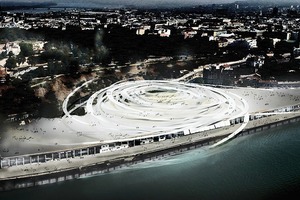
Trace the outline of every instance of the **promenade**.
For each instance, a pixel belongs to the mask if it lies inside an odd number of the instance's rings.
[[[246,130],[261,126],[279,122],[283,120],[300,116],[300,88],[286,89],[274,88],[270,89],[244,88],[217,88],[177,82],[173,81],[133,81],[116,83],[109,87],[96,92],[85,102],[68,110],[68,101],[76,92],[93,81],[92,80],[75,89],[68,97],[63,105],[65,116],[61,118],[36,120],[30,124],[9,130],[4,135],[0,140],[0,152],[2,157],[0,172],[0,180],[3,180],[50,174],[100,164],[114,160],[132,159],[141,154],[145,155],[150,153],[163,151],[167,149],[181,147],[206,140],[218,142],[210,147],[215,147],[235,137],[240,133]],[[71,112],[80,106],[84,107],[86,114],[82,116],[75,115]]]
[[[221,136],[225,137],[229,135],[233,132],[241,127],[241,124],[237,124],[228,127],[224,127],[207,131],[206,132],[194,134],[186,137],[181,137],[174,139],[162,141],[158,143],[150,143],[142,145],[124,149],[120,151],[113,151],[102,154],[82,155],[84,156],[65,159],[58,159],[43,163],[36,163],[28,165],[22,165],[5,168],[1,169],[0,180],[6,180],[18,178],[32,177],[37,176],[53,174],[64,171],[77,169],[83,167],[92,166],[96,164],[103,164],[123,159],[128,160],[133,160],[136,155],[146,154],[163,151],[169,148],[175,147],[179,148],[189,144],[195,143],[201,141],[205,141],[210,138],[217,138]],[[294,114],[281,115],[277,115],[269,116],[259,120],[250,121],[245,129],[256,132],[254,127],[259,127],[265,125],[271,124],[296,117],[300,117],[299,112],[298,114],[294,113]]]

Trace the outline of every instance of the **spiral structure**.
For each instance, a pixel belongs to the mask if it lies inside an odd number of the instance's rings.
[[[111,133],[111,134],[122,133],[129,134],[129,136],[146,135],[157,135],[181,131],[194,131],[203,127],[211,126],[222,123],[229,123],[229,120],[242,115],[247,112],[245,102],[239,97],[219,89],[215,88],[180,82],[157,80],[137,81],[119,82],[99,91],[95,92],[87,101],[85,106],[86,116],[81,118],[76,118],[80,122],[91,125],[92,123],[99,128],[100,132]]]

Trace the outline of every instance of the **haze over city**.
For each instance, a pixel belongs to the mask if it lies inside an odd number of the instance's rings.
[[[67,6],[90,7],[116,6],[135,6],[146,7],[150,6],[159,7],[172,7],[189,6],[205,4],[216,4],[231,3],[238,2],[257,3],[257,2],[262,4],[267,3],[278,4],[293,3],[297,3],[297,1],[293,0],[280,0],[282,1],[277,0],[273,1],[274,0],[266,0],[262,1],[254,0],[245,1],[243,0],[239,1],[231,0],[188,0],[184,1],[178,0],[154,0],[150,1],[144,0],[90,0],[86,1],[78,0],[68,0],[64,1],[58,0],[45,1],[39,0],[33,0],[29,1],[23,0],[3,0],[0,2],[5,3],[11,2],[18,3],[31,3],[42,2],[40,3],[51,2],[56,3],[59,5]]]

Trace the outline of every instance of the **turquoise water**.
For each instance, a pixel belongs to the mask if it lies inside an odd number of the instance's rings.
[[[107,174],[49,185],[0,193],[0,200],[11,199],[15,200],[20,199],[40,200],[49,199],[117,199],[289,199],[292,194],[299,196],[295,200],[300,198],[300,123],[277,128],[252,135],[238,138],[220,147],[213,149],[204,148],[198,149],[162,160],[151,161],[139,164]]]

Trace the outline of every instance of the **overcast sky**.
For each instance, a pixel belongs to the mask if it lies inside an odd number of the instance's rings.
[[[57,3],[62,6],[66,6],[91,7],[114,6],[126,6],[130,5],[137,6],[155,6],[160,7],[158,6],[169,7],[175,7],[193,5],[198,5],[212,3],[227,3],[236,1],[234,0],[0,0],[0,5],[2,1],[3,2],[53,2]]]
[[[76,4],[87,5],[131,5],[142,6],[155,5],[159,6],[160,5],[169,6],[174,7],[172,6],[189,5],[211,4],[214,3],[231,3],[236,1],[238,0],[0,0],[0,2],[49,2],[53,2],[72,5]],[[243,0],[241,1],[254,2],[282,2],[280,3],[289,2],[297,2],[297,0]]]
[[[144,3],[142,4],[154,2],[159,3],[172,2],[181,3],[185,2],[196,3],[207,3],[226,2],[233,2],[236,0],[0,0],[0,1],[5,2],[51,2],[66,3],[64,2],[73,3],[78,3],[78,2],[82,3],[86,2],[103,3],[108,3],[110,2],[123,4],[121,3]]]

